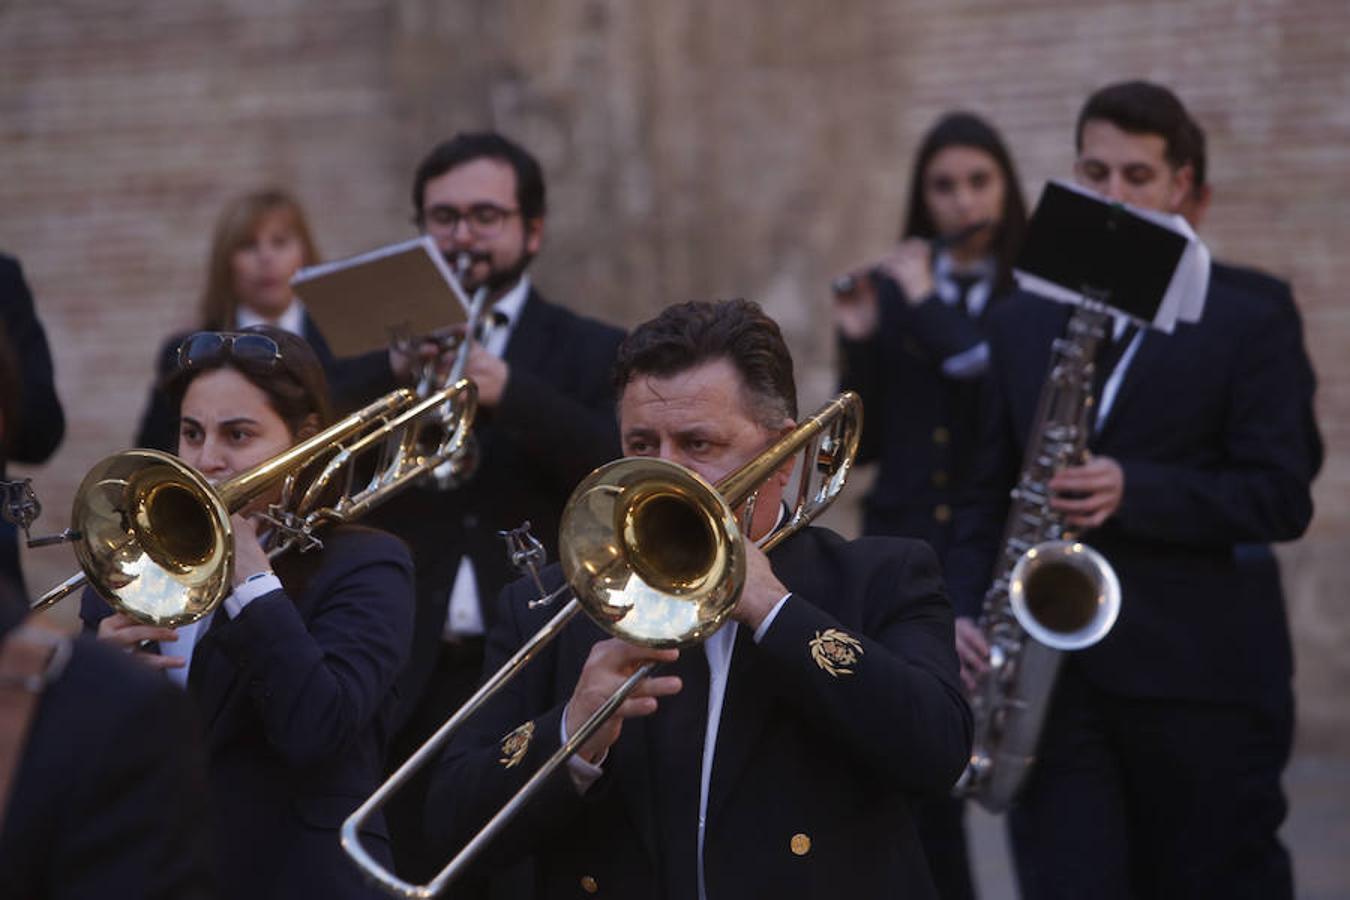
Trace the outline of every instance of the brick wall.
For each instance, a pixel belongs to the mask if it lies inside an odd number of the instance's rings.
[[[1108,81],[1143,76],[1172,84],[1209,130],[1216,199],[1205,234],[1218,254],[1293,278],[1321,382],[1319,409],[1330,456],[1317,485],[1318,517],[1306,538],[1283,552],[1300,657],[1300,706],[1305,746],[1342,743],[1350,718],[1338,696],[1350,670],[1342,651],[1350,632],[1337,602],[1350,575],[1350,361],[1350,320],[1334,289],[1350,279],[1350,104],[1350,7],[1339,0],[1186,0],[1182,2],[1022,2],[741,0],[638,4],[615,0],[393,0],[238,0],[216,4],[21,0],[0,5],[0,245],[23,260],[53,344],[70,423],[67,441],[52,463],[35,473],[55,529],[81,475],[99,456],[127,446],[144,401],[156,346],[167,333],[192,321],[213,219],[226,198],[266,182],[290,186],[308,206],[325,254],[344,255],[409,235],[407,183],[413,165],[429,144],[459,128],[493,126],[514,134],[538,153],[548,173],[553,212],[537,278],[546,291],[580,309],[631,325],[673,300],[738,294],[762,300],[783,323],[799,358],[804,404],[825,399],[833,383],[826,285],[831,274],[886,247],[896,230],[912,148],[921,132],[946,108],[967,107],[988,115],[1005,131],[1032,197],[1045,178],[1069,173],[1073,117],[1088,91]],[[72,571],[64,552],[48,550],[26,562],[34,586]]]

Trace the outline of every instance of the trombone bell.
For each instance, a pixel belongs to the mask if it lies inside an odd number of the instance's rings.
[[[654,648],[682,647],[701,640],[719,628],[731,614],[745,578],[745,554],[735,516],[716,489],[690,470],[660,459],[632,458],[614,461],[594,471],[575,490],[560,522],[561,565],[583,609],[605,632],[633,643]]]
[[[191,467],[167,453],[138,449],[111,456],[94,465],[81,484],[72,514],[73,527],[82,535],[73,548],[90,582],[120,610],[140,620],[171,627],[189,623],[206,614],[229,589],[233,564],[233,543],[229,513],[206,480]]]

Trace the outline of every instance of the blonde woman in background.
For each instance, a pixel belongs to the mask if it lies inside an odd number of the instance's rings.
[[[300,268],[319,262],[319,254],[303,208],[291,194],[278,188],[263,188],[235,198],[223,209],[214,231],[197,329],[172,335],[164,342],[158,355],[155,381],[136,438],[136,445],[168,451],[176,450],[179,429],[176,410],[160,383],[175,371],[179,344],[192,331],[232,331],[255,325],[272,325],[304,338],[316,352],[331,385],[335,407],[342,411],[394,388],[397,356],[384,351],[338,362],[300,301],[293,294],[289,281]]]

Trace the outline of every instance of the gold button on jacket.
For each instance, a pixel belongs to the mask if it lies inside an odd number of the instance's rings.
[[[811,850],[811,840],[809,836],[803,833],[798,833],[793,835],[790,841],[790,849],[793,854],[799,856],[804,856]]]

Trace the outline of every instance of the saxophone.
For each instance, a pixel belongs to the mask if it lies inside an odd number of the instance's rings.
[[[1076,541],[1060,514],[1050,507],[1049,480],[1060,467],[1083,462],[1093,422],[1093,361],[1110,321],[1110,311],[1091,302],[1076,308],[1064,335],[1053,344],[1049,374],[1042,388],[1018,483],[1013,490],[1001,554],[983,604],[979,625],[990,647],[989,669],[971,698],[975,729],[970,762],[953,790],[957,796],[973,798],[992,813],[1006,811],[1030,770],[1062,654],[1095,644],[1110,631],[1120,608],[1120,588],[1113,569],[1099,553]]]

